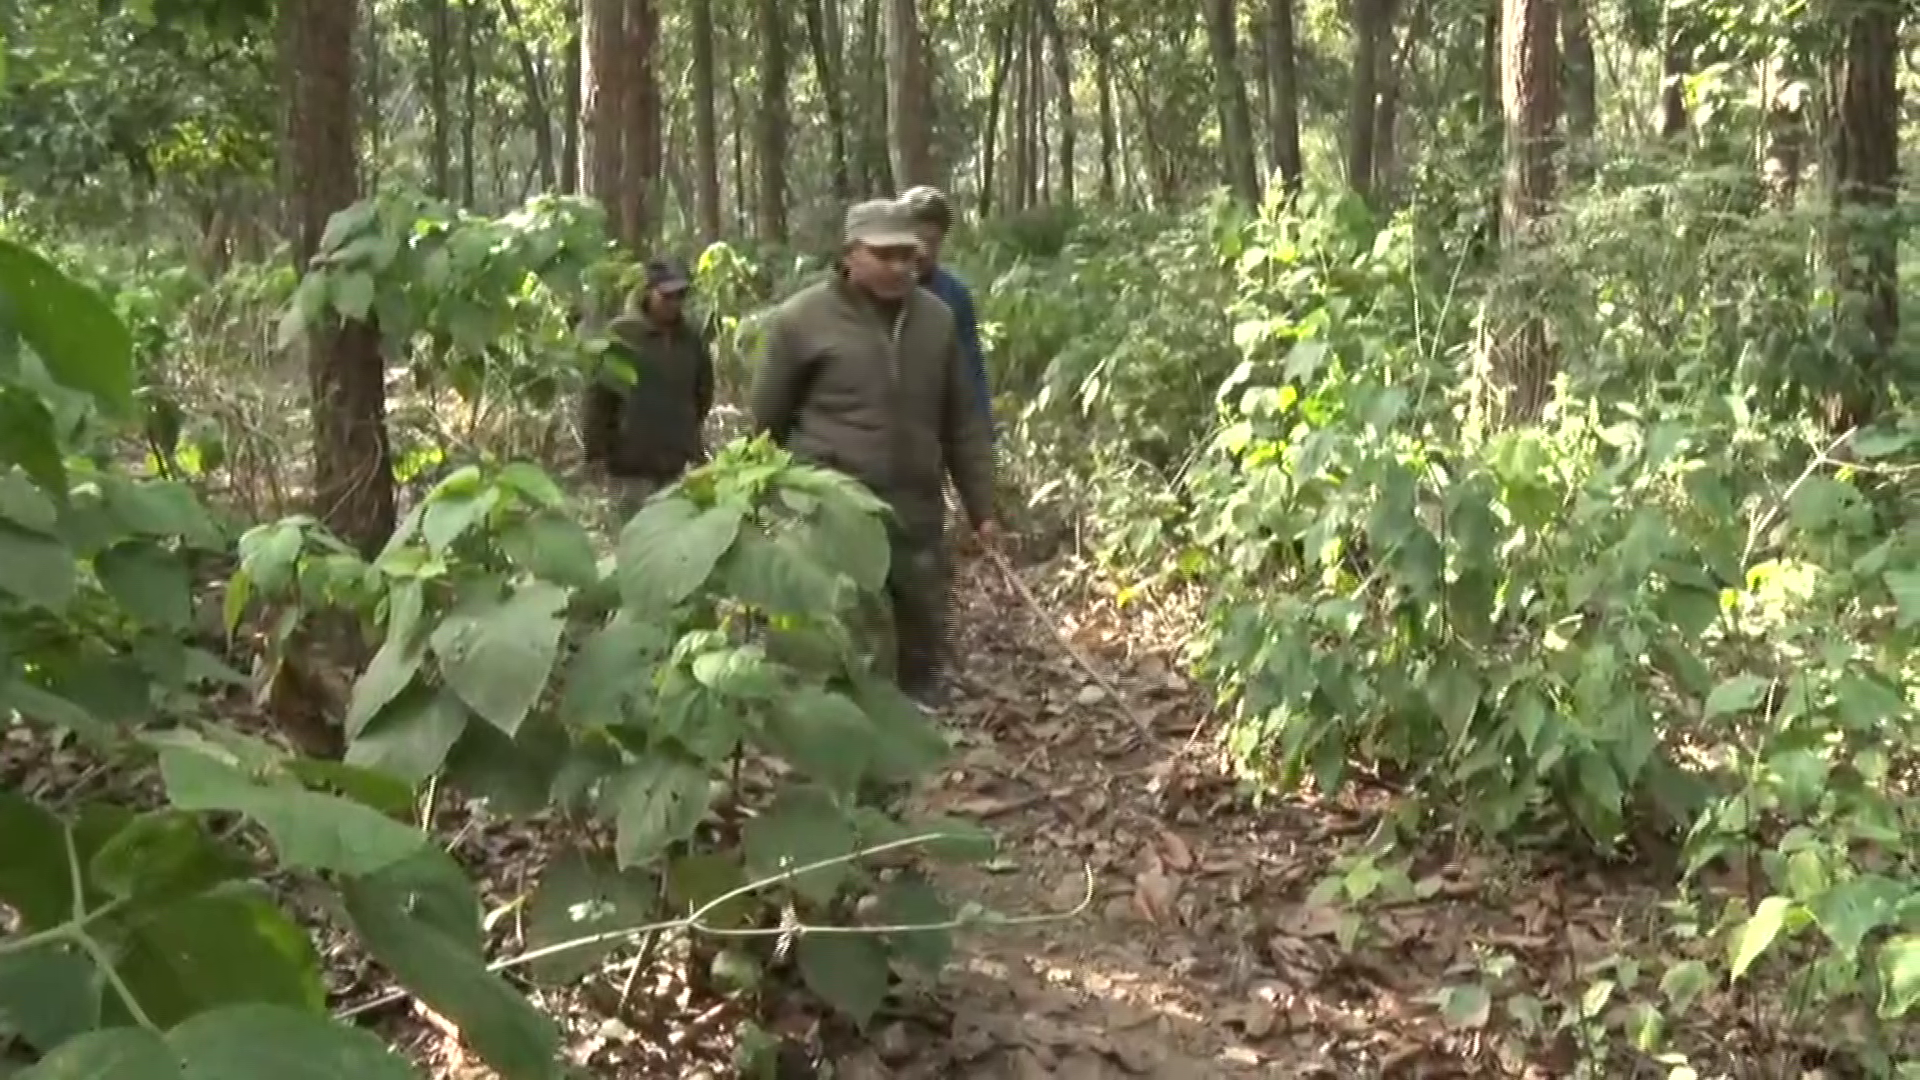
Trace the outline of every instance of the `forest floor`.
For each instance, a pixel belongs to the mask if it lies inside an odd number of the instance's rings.
[[[1343,912],[1309,897],[1339,851],[1376,828],[1394,794],[1381,783],[1353,782],[1338,800],[1302,794],[1256,804],[1221,768],[1209,695],[1180,674],[1175,651],[1190,622],[1117,612],[1051,565],[1020,568],[978,555],[961,560],[956,654],[964,658],[946,720],[958,744],[950,768],[914,797],[923,809],[981,822],[999,835],[1002,854],[990,864],[938,868],[951,895],[1005,915],[1061,917],[961,932],[953,966],[858,1037],[822,1026],[816,1014],[772,1018],[771,1029],[830,1055],[839,1080],[1092,1078],[1572,1076],[1573,1038],[1548,1026],[1522,1034],[1523,993],[1545,1001],[1576,999],[1614,956],[1645,953],[1662,894],[1657,873],[1514,851],[1485,854],[1442,834],[1413,854],[1419,898],[1370,909],[1357,942],[1343,943]],[[666,954],[641,980],[591,976],[572,990],[535,992],[569,1032],[569,1057],[591,1077],[728,1077],[734,1006],[687,991]],[[481,885],[498,954],[516,953],[514,913],[550,849],[584,839],[547,819],[495,816],[474,805],[444,807],[434,826]],[[411,999],[379,1000],[388,983],[316,909],[335,1004],[386,1035],[442,1080],[487,1078],[451,1025]],[[0,782],[52,796],[103,784],[100,766],[17,727],[0,739]],[[1735,1011],[1715,1028],[1724,1053],[1764,1026]],[[1491,985],[1494,967],[1507,969],[1493,993],[1440,1002],[1448,987]],[[157,802],[157,791],[127,791],[136,802]]]

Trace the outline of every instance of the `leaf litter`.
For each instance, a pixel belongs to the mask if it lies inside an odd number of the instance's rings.
[[[1340,1076],[1558,1076],[1573,1068],[1568,1041],[1527,1022],[1545,998],[1588,995],[1596,1010],[1627,1008],[1624,997],[1595,995],[1593,970],[1637,946],[1632,936],[1657,894],[1607,871],[1515,855],[1487,859],[1435,837],[1410,897],[1378,905],[1363,920],[1315,893],[1342,844],[1368,833],[1391,807],[1391,790],[1358,784],[1335,800],[1303,793],[1256,807],[1220,764],[1205,733],[1210,705],[1172,659],[1190,621],[1121,612],[1057,567],[1013,568],[976,557],[962,565],[959,694],[947,717],[959,741],[951,768],[913,800],[920,809],[988,823],[1002,838],[1001,856],[983,865],[941,865],[929,871],[950,894],[1012,917],[1075,910],[1092,875],[1092,901],[1077,917],[963,931],[950,967],[880,1011],[864,1035],[834,1024],[793,994],[756,1009],[689,974],[685,943],[655,940],[597,957],[565,985],[529,984],[528,991],[562,1029],[569,1061],[600,1077],[728,1077],[735,1033],[750,1018],[789,1043],[778,1077],[815,1075],[793,1046],[832,1054],[839,1078],[923,1078]],[[494,816],[480,803],[446,798],[431,825],[482,890],[491,956],[525,952],[542,868],[595,840],[551,815]],[[386,990],[392,982],[314,902],[288,897],[319,935],[332,1003],[398,1045],[436,1077],[470,1080],[491,1075],[465,1047],[467,1036],[428,1007]],[[136,805],[156,805],[160,797],[86,752],[17,725],[0,733],[0,783],[57,797],[112,786]],[[1699,997],[1726,1047],[1765,1043],[1764,1020],[1712,986]],[[237,693],[221,710],[242,730],[269,730],[253,703]],[[1497,961],[1514,990],[1494,990],[1485,973]]]

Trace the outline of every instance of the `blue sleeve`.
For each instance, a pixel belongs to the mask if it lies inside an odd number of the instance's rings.
[[[981,407],[989,422],[989,428],[997,438],[998,428],[993,416],[991,390],[980,338],[976,309],[970,292],[956,281],[954,311],[961,348],[969,364]]]

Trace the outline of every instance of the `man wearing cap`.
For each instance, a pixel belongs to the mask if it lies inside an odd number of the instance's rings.
[[[952,229],[954,215],[948,199],[939,189],[925,184],[910,189],[899,197],[913,215],[921,246],[920,284],[944,302],[953,313],[961,351],[980,406],[992,430],[991,391],[979,333],[977,309],[968,287],[939,262],[944,241]]]
[[[644,284],[630,296],[626,312],[608,325],[608,356],[631,367],[632,379],[604,361],[584,394],[582,431],[587,462],[603,469],[623,491],[624,512],[631,514],[657,490],[674,482],[690,466],[705,458],[702,431],[713,398],[713,363],[705,340],[684,317],[684,304],[692,282],[685,266],[676,259],[662,257],[647,263]]]
[[[848,209],[842,255],[833,276],[791,295],[767,319],[764,356],[754,375],[750,405],[758,428],[803,459],[845,473],[874,491],[894,512],[888,586],[896,632],[895,678],[906,693],[928,706],[937,698],[949,620],[944,485],[950,475],[971,525],[987,541],[994,535],[992,434],[978,405],[949,308],[917,283],[920,248],[912,212],[896,200],[865,201]]]

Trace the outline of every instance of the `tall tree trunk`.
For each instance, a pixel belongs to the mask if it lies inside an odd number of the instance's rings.
[[[449,72],[452,44],[452,0],[428,0],[428,106],[430,122],[429,181],[431,192],[436,198],[449,199],[453,196],[450,82]]]
[[[1669,2],[1665,9],[1664,43],[1662,61],[1662,85],[1658,131],[1663,138],[1676,139],[1685,134],[1690,126],[1684,84],[1693,62],[1693,34],[1688,21],[1691,15]]]
[[[477,20],[480,14],[472,0],[462,0],[459,20],[461,33],[460,48],[460,64],[462,84],[462,97],[460,141],[461,206],[472,209],[476,204],[477,175],[476,150],[476,128],[478,121],[478,82],[476,48]]]
[[[583,112],[584,46],[582,30],[582,5],[571,4],[565,9],[568,26],[563,63],[562,145],[560,155],[560,183],[563,191],[572,195],[581,194],[583,186],[581,177]]]
[[[837,202],[846,203],[852,198],[852,185],[849,161],[849,138],[845,92],[839,76],[839,66],[830,46],[823,0],[805,0],[805,24],[817,82],[825,105],[832,155],[832,190]]]
[[[367,176],[370,188],[377,186],[380,176],[380,165],[384,157],[384,126],[382,122],[384,94],[381,27],[376,8],[369,8],[365,14],[365,105],[361,113],[369,150]]]
[[[652,244],[661,138],[655,82],[655,44],[659,32],[654,0],[626,0],[622,25],[620,121],[621,143],[620,217],[622,241],[639,256]]]
[[[1560,29],[1563,51],[1563,71],[1567,141],[1570,151],[1567,168],[1571,175],[1584,175],[1597,125],[1597,73],[1588,4],[1589,0],[1561,0]]]
[[[755,9],[760,48],[759,95],[756,123],[759,194],[757,199],[756,232],[763,241],[783,245],[788,239],[786,160],[788,135],[789,54],[784,0],[756,0]]]
[[[920,33],[916,0],[887,0],[886,40],[889,132],[894,179],[901,188],[938,183],[932,151],[932,137],[924,104],[930,96],[929,72]]]
[[[1098,100],[1100,151],[1100,198],[1110,203],[1117,199],[1116,159],[1119,152],[1111,32],[1106,0],[1095,0],[1096,21],[1093,47],[1095,51]]]
[[[333,532],[370,559],[378,553],[395,527],[395,498],[385,417],[386,405],[380,334],[370,319],[345,322],[328,312],[308,332],[308,360],[313,430],[313,492],[315,516]],[[281,10],[290,62],[285,156],[295,237],[293,251],[297,271],[304,274],[320,247],[330,217],[352,205],[360,195],[357,162],[353,50],[359,0],[286,0]]]
[[[896,189],[891,161],[891,142],[889,112],[890,81],[886,61],[886,29],[881,0],[862,0],[857,69],[866,74],[859,93],[862,137],[862,189],[869,194]]]
[[[627,234],[619,192],[622,178],[624,75],[622,60],[624,16],[623,0],[583,0],[581,86],[582,114],[579,167],[583,195],[599,201],[607,213],[609,236],[623,240]]]
[[[1391,0],[1348,0],[1351,16],[1352,54],[1351,96],[1349,105],[1346,163],[1349,187],[1364,199],[1372,198],[1375,167],[1376,114],[1381,64],[1381,47],[1391,23]]]
[[[1761,73],[1762,99],[1766,109],[1765,134],[1761,149],[1760,170],[1771,201],[1776,208],[1790,208],[1796,201],[1802,179],[1809,139],[1807,82],[1790,67],[1786,56],[1777,53],[1762,64]]]
[[[1210,50],[1213,62],[1215,99],[1222,130],[1222,149],[1228,186],[1242,202],[1252,206],[1260,200],[1260,187],[1248,100],[1238,58],[1236,5],[1233,0],[1206,0],[1205,9]]]
[[[1413,0],[1414,6],[1391,62],[1381,81],[1376,107],[1374,155],[1374,190],[1382,203],[1387,204],[1395,197],[1399,171],[1397,154],[1398,106],[1412,63],[1414,52],[1427,38],[1432,8],[1431,0]],[[1388,40],[1393,40],[1390,27]]]
[[[534,140],[539,187],[544,191],[551,191],[555,185],[557,171],[553,134],[553,119],[543,75],[543,64],[536,56],[513,0],[500,0],[501,11],[521,73],[527,100],[527,123]]]
[[[1859,311],[1861,327],[1852,370],[1846,371],[1829,403],[1829,425],[1840,431],[1874,422],[1886,401],[1888,362],[1899,332],[1898,260],[1900,233],[1892,213],[1898,193],[1901,98],[1898,82],[1902,9],[1884,0],[1844,0],[1835,11],[1844,44],[1834,74],[1837,116],[1832,126],[1834,191],[1842,253],[1836,261],[1838,294],[1846,308]]]
[[[1056,104],[1058,141],[1057,146],[1057,193],[1062,206],[1071,206],[1075,200],[1076,119],[1073,97],[1073,73],[1069,40],[1061,21],[1056,0],[1037,0],[1038,11],[1049,45]]]
[[[1294,8],[1295,0],[1269,0],[1265,32],[1272,50],[1273,103],[1271,141],[1274,151],[1274,162],[1288,190],[1297,193],[1303,184],[1304,170],[1300,138],[1299,83]]]
[[[695,182],[697,217],[702,242],[709,245],[720,240],[722,214],[719,175],[719,141],[716,111],[715,49],[712,0],[692,0],[693,101],[695,126]]]
[[[992,211],[998,146],[996,139],[1004,110],[1005,93],[1012,63],[1016,20],[1008,17],[999,29],[994,64],[991,74],[986,110],[980,141],[980,171],[977,216],[984,220]]]
[[[1558,20],[1554,0],[1504,0],[1502,27],[1502,77],[1506,163],[1502,194],[1502,239],[1511,251],[1525,251],[1536,242],[1536,225],[1550,212],[1555,196],[1554,156],[1559,114]],[[1494,355],[1494,382],[1504,391],[1503,418],[1508,425],[1537,422],[1549,399],[1556,366],[1546,325],[1536,305],[1528,304],[1525,311],[1514,311],[1514,332],[1502,334]]]

